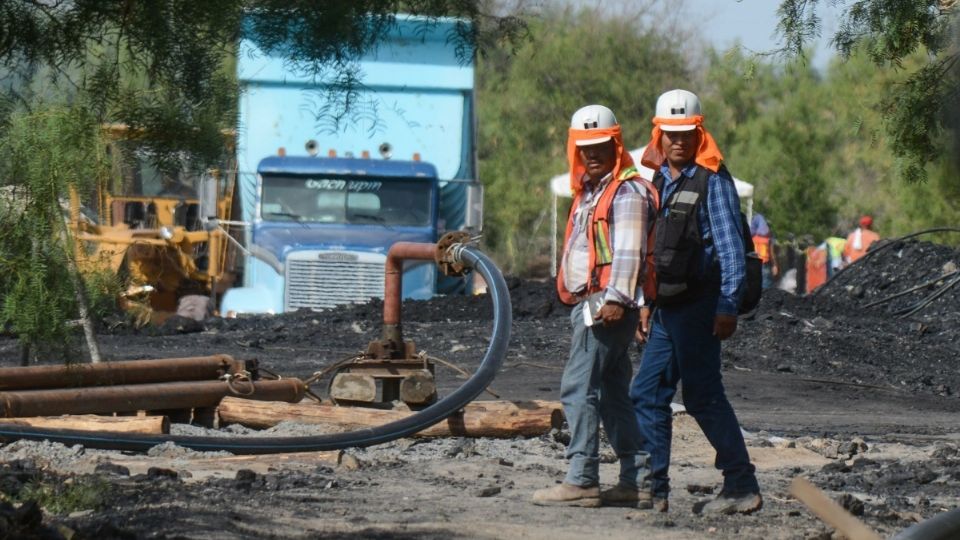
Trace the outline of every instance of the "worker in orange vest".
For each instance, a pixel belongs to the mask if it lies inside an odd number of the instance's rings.
[[[762,269],[762,288],[765,290],[773,286],[774,281],[779,275],[779,267],[774,253],[775,247],[775,240],[768,222],[762,214],[757,213],[752,216],[750,227],[754,249],[763,264]]]
[[[811,244],[806,250],[806,293],[809,294],[827,281],[828,273],[828,256],[826,243],[818,245]]]
[[[843,253],[844,264],[848,264],[852,263],[865,255],[871,244],[879,239],[879,235],[871,229],[873,221],[871,216],[865,215],[859,219],[859,227],[849,234]]]
[[[645,451],[629,393],[632,370],[629,348],[638,332],[648,329],[652,298],[646,296],[647,270],[653,266],[652,258],[647,262],[652,221],[657,217],[657,189],[641,176],[624,144],[621,127],[610,108],[594,104],[575,111],[568,131],[567,154],[574,200],[567,223],[563,253],[557,278],[557,292],[564,303],[574,306],[571,315],[573,330],[570,352],[561,380],[560,397],[571,434],[565,456],[571,461],[564,482],[533,492],[533,503],[591,507],[605,504],[652,508],[652,496],[644,480],[649,476],[649,453]],[[599,427],[601,423],[619,460],[620,472],[616,486],[600,492]]]

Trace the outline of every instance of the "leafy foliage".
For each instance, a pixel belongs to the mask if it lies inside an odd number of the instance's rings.
[[[957,198],[956,167],[949,157],[948,139],[940,138],[925,153],[929,182],[900,182],[899,160],[885,131],[884,111],[875,105],[884,88],[907,79],[906,71],[926,61],[920,54],[904,59],[904,73],[877,67],[865,52],[855,53],[845,61],[835,61],[822,76],[799,61],[783,65],[733,52],[721,57],[713,52],[703,99],[709,125],[724,152],[733,173],[755,185],[756,208],[771,220],[777,233],[811,234],[820,239],[831,233],[847,233],[861,214],[872,214],[882,235],[902,234],[933,226],[960,222],[960,205]]]
[[[928,149],[937,145],[946,130],[957,130],[956,122],[950,123],[949,107],[954,107],[960,92],[960,70],[957,65],[959,51],[955,37],[958,20],[955,0],[858,0],[844,6],[845,13],[832,42],[846,59],[860,51],[878,66],[896,70],[904,69],[906,60],[917,57],[917,53],[925,53],[925,60],[911,68],[907,80],[885,86],[884,98],[876,97],[885,112],[885,130],[898,161],[899,176],[909,181],[924,181],[927,177]],[[783,0],[778,11],[781,19],[779,29],[784,41],[783,53],[803,56],[803,45],[820,35],[820,25],[816,10],[818,0]]]
[[[620,120],[628,149],[638,148],[648,143],[655,100],[664,89],[680,85],[690,73],[675,40],[628,17],[611,18],[593,8],[548,10],[530,25],[531,40],[514,51],[491,52],[479,62],[477,95],[479,118],[480,176],[486,186],[486,243],[497,255],[498,262],[510,271],[544,273],[549,265],[550,215],[552,196],[546,180],[567,167],[565,149],[570,116],[583,105],[599,103],[610,107]],[[561,223],[566,209],[561,208]]]
[[[448,15],[464,19],[451,39],[465,59],[472,57],[476,47],[523,37],[525,25],[519,18],[489,14],[485,2],[474,0],[340,0],[332,1],[230,0],[147,2],[112,0],[65,2],[37,2],[29,0],[10,0],[0,5],[0,66],[30,78],[42,66],[50,71],[51,80],[65,92],[85,96],[98,120],[126,123],[162,170],[177,170],[185,161],[201,169],[221,161],[224,150],[221,130],[235,127],[236,86],[232,69],[236,43],[242,37],[256,40],[262,50],[284,52],[290,66],[334,85],[348,99],[357,84],[357,60],[393,22],[399,11],[433,18]]]
[[[83,510],[97,510],[103,507],[111,489],[109,483],[101,477],[92,475],[72,478],[63,481],[56,479],[37,478],[23,486],[16,499],[24,502],[31,500],[36,501],[46,512],[57,515],[64,515]]]
[[[0,209],[0,239],[0,290],[5,291],[0,318],[26,345],[67,344],[70,333],[65,321],[76,316],[75,293],[71,284],[72,244],[68,236],[61,199],[71,187],[82,192],[109,173],[109,164],[100,130],[87,109],[76,106],[44,108],[32,113],[13,114],[0,141],[0,175],[16,183],[7,187]]]

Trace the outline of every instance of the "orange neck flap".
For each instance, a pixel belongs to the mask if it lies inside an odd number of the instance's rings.
[[[618,125],[610,128],[585,130],[581,129],[569,128],[567,146],[567,155],[570,168],[570,183],[571,189],[575,196],[583,189],[583,178],[586,173],[585,165],[581,159],[576,142],[586,140],[604,137],[612,137],[616,148],[616,160],[612,173],[614,181],[620,181],[621,172],[627,168],[635,166],[633,159],[623,145],[621,127]]]
[[[703,126],[704,116],[698,115],[687,118],[671,118],[653,117],[654,126],[651,135],[651,141],[648,145],[641,159],[641,164],[654,170],[658,171],[666,159],[666,154],[662,151],[660,143],[662,136],[661,125],[686,125],[694,122],[699,135],[699,144],[694,159],[696,164],[714,172],[718,171],[723,159],[722,155],[715,141],[711,135]]]

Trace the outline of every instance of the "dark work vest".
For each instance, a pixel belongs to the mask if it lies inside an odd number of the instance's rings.
[[[713,172],[699,165],[691,178],[681,174],[677,186],[669,199],[664,202],[656,220],[654,254],[657,285],[656,304],[663,306],[681,304],[701,297],[704,293],[719,291],[720,284],[718,263],[712,260],[704,273],[702,266],[702,255],[704,246],[699,219],[699,207],[706,203],[709,179]],[[662,197],[666,178],[658,170],[652,180]]]

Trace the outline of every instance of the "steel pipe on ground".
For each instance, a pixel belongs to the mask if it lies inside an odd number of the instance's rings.
[[[233,374],[244,370],[244,362],[227,355],[213,355],[212,356],[103,362],[96,364],[78,364],[0,368],[0,391],[13,390],[67,388],[155,383],[179,381],[214,380],[227,373]]]
[[[21,417],[52,416],[66,414],[95,414],[149,410],[185,409],[216,406],[224,396],[235,396],[253,400],[297,402],[303,399],[306,388],[301,379],[287,379],[250,382],[202,381],[64,389],[0,392],[0,417]]]
[[[144,451],[155,445],[169,442],[200,451],[224,450],[240,454],[256,454],[323,451],[374,445],[414,434],[447,418],[476,398],[492,381],[502,365],[509,343],[512,318],[509,291],[501,273],[490,258],[471,246],[457,245],[452,248],[452,259],[476,270],[488,285],[488,292],[493,304],[493,326],[487,350],[476,372],[459,388],[430,406],[409,417],[379,426],[345,433],[294,437],[215,437],[97,433],[60,429],[43,429],[26,426],[8,426],[0,423],[0,442],[22,439],[51,441],[70,445],[81,444],[91,448]]]

